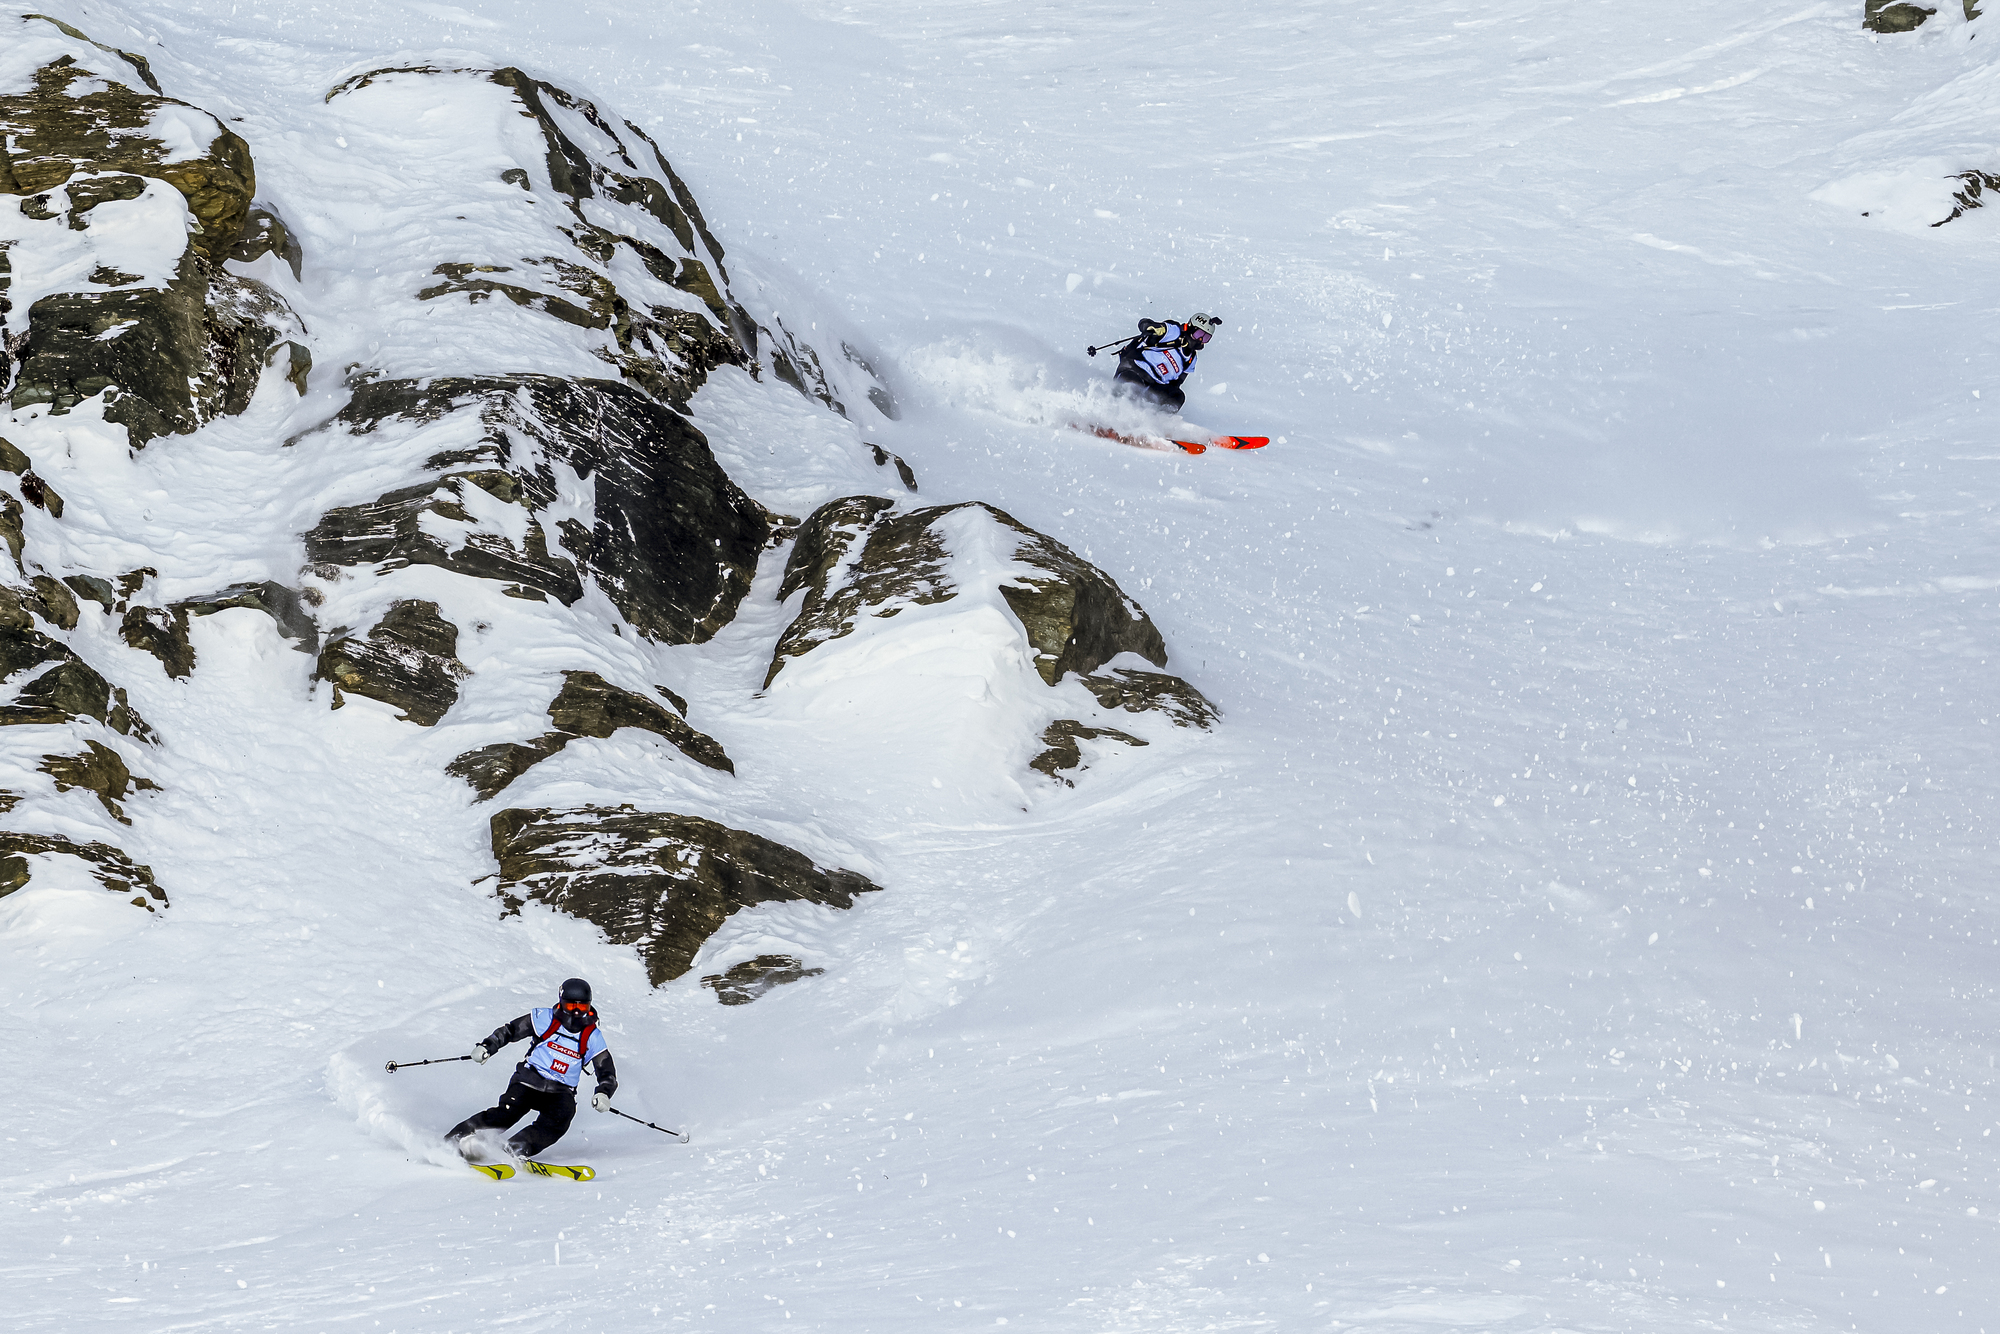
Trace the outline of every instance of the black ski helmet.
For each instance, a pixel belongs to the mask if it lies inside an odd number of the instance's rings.
[[[578,978],[569,978],[561,985],[556,1011],[558,1020],[564,1029],[571,1032],[580,1032],[596,1019],[590,986],[585,980]]]

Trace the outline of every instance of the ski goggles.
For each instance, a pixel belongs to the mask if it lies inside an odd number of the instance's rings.
[[[560,1003],[554,1008],[559,1015],[570,1014],[587,1017],[594,1012],[590,1003]]]
[[[1210,342],[1212,335],[1210,331],[1196,327],[1189,327],[1186,331],[1187,337],[1198,347],[1206,346]]]

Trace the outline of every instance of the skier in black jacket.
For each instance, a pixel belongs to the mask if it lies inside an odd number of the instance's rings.
[[[615,1071],[586,980],[574,978],[564,981],[555,1007],[538,1008],[505,1024],[476,1044],[470,1058],[480,1064],[512,1041],[533,1040],[497,1105],[467,1118],[446,1134],[447,1141],[459,1142],[480,1129],[508,1129],[531,1111],[540,1112],[536,1120],[506,1141],[509,1152],[530,1159],[563,1137],[576,1111],[576,1093],[585,1066],[591,1066],[597,1079],[592,1105],[599,1113],[607,1110],[617,1086]]]
[[[1198,352],[1205,347],[1222,321],[1218,317],[1198,312],[1184,321],[1161,321],[1142,318],[1138,323],[1140,336],[1120,350],[1115,382],[1122,390],[1166,412],[1179,414],[1186,397],[1180,386],[1192,371]]]

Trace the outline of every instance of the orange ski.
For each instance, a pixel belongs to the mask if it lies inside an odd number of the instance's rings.
[[[1176,448],[1186,453],[1197,455],[1205,453],[1211,447],[1230,449],[1255,449],[1265,447],[1269,442],[1269,437],[1239,436],[1217,436],[1206,442],[1172,439],[1156,436],[1125,433],[1108,427],[1079,425],[1077,429],[1084,430],[1098,437],[1142,448],[1157,450]]]
[[[1171,442],[1188,454],[1204,454],[1209,447],[1228,449],[1259,449],[1270,443],[1267,437],[1219,436],[1205,443],[1185,440],[1175,440]]]

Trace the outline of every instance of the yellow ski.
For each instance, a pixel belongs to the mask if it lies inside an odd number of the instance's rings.
[[[582,1182],[594,1179],[595,1173],[593,1168],[583,1165],[564,1165],[544,1163],[531,1160],[523,1160],[521,1166],[531,1173],[544,1177],[561,1176]]]
[[[511,1166],[500,1164],[472,1164],[467,1164],[475,1171],[487,1176],[494,1180],[505,1180],[515,1175],[514,1170]]]

